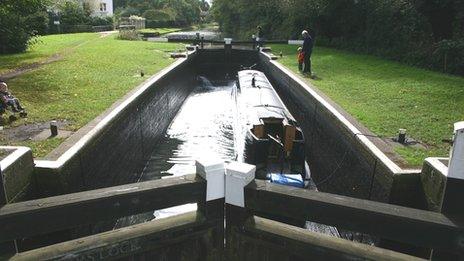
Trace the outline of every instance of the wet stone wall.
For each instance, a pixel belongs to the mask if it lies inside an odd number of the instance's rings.
[[[161,78],[153,83],[150,87],[146,89],[121,111],[85,145],[78,151],[62,166],[56,169],[38,168],[36,169],[39,197],[94,189],[122,184],[136,181],[142,170],[148,158],[156,147],[156,143],[163,135],[175,115],[193,88],[195,77],[192,64],[195,59],[195,55],[191,55],[187,60],[173,68]],[[98,118],[103,118],[107,115],[102,115]],[[131,95],[128,94],[123,100]]]
[[[222,73],[226,71],[231,71],[225,77],[230,80],[235,77],[234,73],[241,65],[250,66],[258,61],[258,51],[233,50],[226,52],[222,49],[212,49],[210,50],[198,50],[183,62],[172,68],[163,77],[156,81],[133,101],[122,109],[114,118],[95,135],[79,150],[72,155],[63,165],[58,168],[36,167],[35,171],[37,184],[38,197],[42,197],[112,186],[137,181],[142,172],[144,167],[178,111],[195,86],[198,75]],[[110,110],[97,118],[97,120],[102,119],[112,111]],[[63,147],[68,149],[72,144]],[[73,142],[80,142],[76,138]],[[93,131],[90,127],[88,131]]]
[[[119,118],[112,126],[110,131],[105,133],[100,142],[89,148],[82,156],[84,179],[86,189],[90,189],[117,185],[135,181],[142,170],[144,163],[156,147],[157,141],[161,138],[182,104],[191,91],[194,75],[187,64],[183,64],[155,84],[135,101]]]
[[[82,149],[59,169],[39,169],[38,184],[42,180],[48,181],[39,190],[43,192],[40,196],[67,193],[116,185],[136,181],[142,169],[179,109],[194,87],[197,76],[207,72],[213,74],[217,71],[221,73],[229,67],[231,74],[227,77],[234,78],[233,73],[242,66],[247,67],[257,64],[256,69],[264,71],[302,128],[306,139],[306,153],[313,177],[320,190],[355,197],[388,202],[394,175],[390,170],[357,140],[355,136],[318,100],[294,79],[292,75],[288,74],[271,61],[268,57],[255,51],[234,49],[228,52],[223,49],[215,50],[199,50],[184,62],[175,67],[147,89],[114,118],[111,122]],[[54,180],[55,184],[49,182]]]
[[[276,89],[286,105],[302,128],[306,139],[306,152],[312,176],[319,190],[326,192],[335,193],[353,197],[388,202],[394,175],[385,165],[357,141],[355,135],[341,123],[339,119],[290,75],[286,73],[277,66],[264,55],[260,55],[260,66]]]

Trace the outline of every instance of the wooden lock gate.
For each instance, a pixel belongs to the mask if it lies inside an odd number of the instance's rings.
[[[54,232],[84,227],[99,222],[189,203],[198,203],[197,211],[157,220],[96,234],[17,253],[10,260],[329,260],[414,260],[419,258],[390,250],[354,242],[309,231],[294,225],[301,221],[308,220],[377,236],[383,238],[431,249],[456,257],[462,256],[464,249],[464,231],[459,217],[448,217],[443,214],[308,190],[277,185],[256,179],[244,188],[245,208],[225,204],[224,199],[206,201],[206,181],[198,175],[188,175],[180,177],[130,184],[4,205],[0,209],[0,242],[12,242]]]

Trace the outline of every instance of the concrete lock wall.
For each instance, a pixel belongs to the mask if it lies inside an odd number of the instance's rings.
[[[424,209],[437,212],[441,212],[442,206],[446,185],[448,170],[449,158],[427,158],[424,162],[420,179],[423,190],[424,198]]]
[[[140,173],[146,161],[155,147],[156,143],[162,136],[180,107],[191,91],[194,85],[195,75],[192,69],[192,64],[196,56],[193,52],[187,59],[180,59],[172,65],[156,75],[128,94],[109,109],[86,126],[50,154],[51,160],[37,160],[35,170],[37,185],[38,197],[81,191],[116,185],[134,181]]]
[[[80,130],[47,156],[50,160],[36,160],[35,174],[38,193],[35,197],[41,197],[106,187],[136,181],[149,157],[156,148],[156,144],[164,134],[175,115],[196,84],[197,75],[205,72],[209,73],[222,72],[224,68],[237,69],[241,63],[249,66],[258,61],[258,53],[241,50],[234,50],[230,53],[225,53],[223,49],[214,50],[198,50],[192,53],[185,59],[181,59],[152,78],[128,94],[105,112]]]
[[[261,53],[260,58],[261,66],[302,128],[306,139],[306,148],[308,161],[310,165],[311,173],[320,190],[360,198],[386,202],[390,202],[390,195],[393,188],[394,180],[403,175],[414,175],[419,177],[420,170],[403,170],[386,156],[367,136],[372,134],[341,109],[313,87],[304,82],[286,68],[271,59],[267,54]]]
[[[23,200],[29,195],[33,193],[34,188],[32,175],[33,177],[34,164],[31,149],[26,147],[20,147],[0,146],[0,149],[7,151],[7,156],[0,161],[0,168],[1,170],[0,175],[3,175],[3,179],[5,190],[6,202],[11,203]],[[1,198],[4,195],[0,195]]]
[[[180,107],[195,85],[193,82],[198,74],[203,71],[213,72],[221,68],[238,69],[239,65],[248,66],[258,63],[260,69],[265,72],[301,126],[305,134],[307,155],[314,180],[319,186],[320,190],[334,193],[386,202],[390,200],[392,191],[396,192],[394,203],[401,204],[402,193],[411,193],[406,185],[420,183],[420,170],[403,170],[393,162],[365,136],[360,134],[371,134],[348,115],[340,113],[324,96],[317,92],[279,63],[271,60],[267,54],[255,51],[234,49],[226,53],[223,48],[215,50],[199,50],[189,56],[176,62],[134,90],[93,121],[79,131],[49,155],[50,160],[36,160],[35,176],[39,197],[92,189],[130,182],[139,175],[147,158],[156,147],[156,143],[163,134]]]

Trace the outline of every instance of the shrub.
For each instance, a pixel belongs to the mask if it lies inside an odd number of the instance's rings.
[[[91,19],[85,11],[83,7],[78,2],[66,1],[60,8],[60,20],[62,25],[77,25],[90,24]]]
[[[147,20],[162,21],[169,21],[174,20],[172,16],[168,13],[162,10],[158,10],[152,9],[150,10],[148,10],[143,13],[143,17],[147,19]]]
[[[134,29],[121,29],[119,32],[118,36],[117,38],[121,40],[138,40],[140,39],[138,31]]]
[[[12,53],[25,51],[27,49],[28,45],[38,33],[42,33],[47,26],[48,20],[47,18],[45,0],[2,0],[0,3],[0,53]]]
[[[90,22],[92,26],[113,26],[113,18],[111,17],[91,17],[91,22]]]

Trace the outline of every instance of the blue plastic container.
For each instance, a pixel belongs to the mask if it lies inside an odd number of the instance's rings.
[[[301,175],[299,174],[276,174],[272,173],[271,175],[270,173],[270,181],[273,183],[289,186],[297,187],[300,188],[304,188],[304,181]]]

